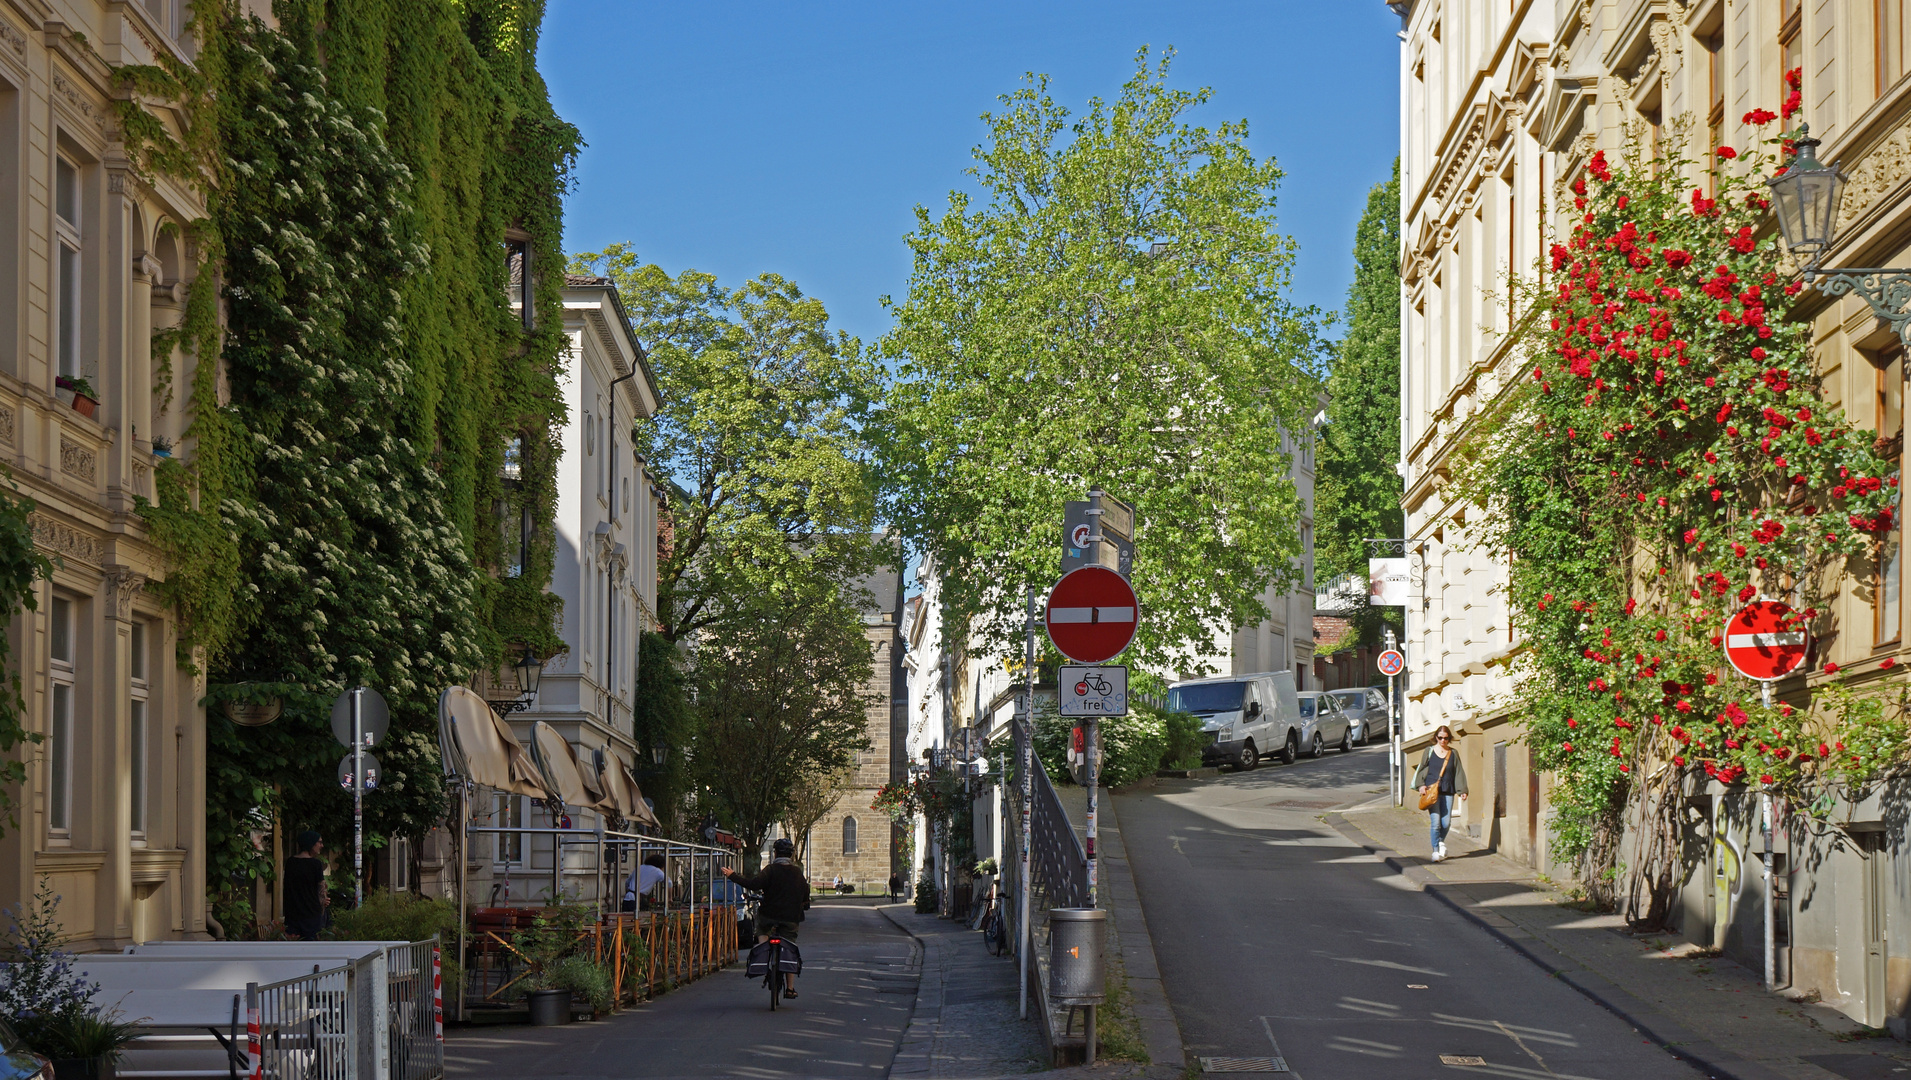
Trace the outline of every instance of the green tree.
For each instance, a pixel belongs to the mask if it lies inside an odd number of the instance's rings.
[[[1366,575],[1368,554],[1365,538],[1403,537],[1402,480],[1394,465],[1400,460],[1399,162],[1395,161],[1393,178],[1372,188],[1355,236],[1355,278],[1349,288],[1344,317],[1347,333],[1339,345],[1327,384],[1331,400],[1319,451],[1316,496],[1316,580],[1325,582],[1344,574]],[[1400,625],[1398,614],[1364,605],[1353,614],[1357,637],[1345,644],[1376,644],[1385,621]]]
[[[689,685],[678,646],[656,633],[646,631],[641,638],[634,701],[634,730],[642,791],[654,802],[657,816],[669,835],[677,835],[678,817],[688,786],[686,749],[694,745],[697,729],[696,718],[688,697]],[[665,761],[659,766],[651,756],[651,748],[660,745],[666,749]]]
[[[1285,299],[1295,246],[1274,225],[1277,166],[1248,152],[1246,123],[1190,127],[1185,114],[1211,101],[1211,92],[1168,89],[1169,53],[1151,68],[1146,49],[1113,104],[1094,98],[1078,123],[1048,95],[1043,75],[1001,100],[971,171],[982,197],[954,191],[940,219],[918,207],[910,285],[880,350],[900,371],[880,419],[885,457],[886,517],[943,570],[944,619],[975,627],[988,644],[1009,653],[1020,651],[1025,588],[1046,588],[1057,574],[1062,504],[1096,483],[1136,506],[1140,520],[1133,580],[1148,613],[1132,653],[1147,665],[1189,670],[1220,628],[1257,622],[1266,616],[1258,597],[1270,583],[1286,587],[1297,575],[1299,509],[1285,433],[1304,431],[1320,387],[1308,364],[1316,340],[1311,320]]]
[[[756,594],[731,601],[721,632],[701,640],[694,669],[701,732],[692,757],[697,782],[752,855],[759,850],[772,824],[789,816],[807,779],[848,767],[852,754],[869,746],[866,731],[873,649],[864,630],[859,607],[838,590],[814,587],[799,595]]]
[[[656,416],[636,422],[633,440],[651,468],[674,482],[670,510],[671,546],[659,569],[659,633],[672,642],[718,626],[735,613],[741,600],[761,594],[799,592],[825,582],[840,588],[868,574],[886,555],[873,537],[877,485],[861,421],[880,390],[881,374],[852,336],[830,332],[825,307],[776,274],[766,274],[730,291],[710,274],[688,269],[674,278],[655,264],[643,264],[626,244],[572,257],[573,271],[606,275],[616,284],[657,378],[663,406]]]

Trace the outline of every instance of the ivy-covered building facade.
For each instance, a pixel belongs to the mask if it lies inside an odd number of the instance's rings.
[[[1911,266],[1911,203],[1900,184],[1911,139],[1911,40],[1899,0],[1611,0],[1502,6],[1410,0],[1389,5],[1401,16],[1402,452],[1413,592],[1406,610],[1406,737],[1411,765],[1442,723],[1454,728],[1473,791],[1455,819],[1482,842],[1556,876],[1575,875],[1632,919],[1665,927],[1760,971],[1766,910],[1773,912],[1777,985],[1793,995],[1816,995],[1861,1023],[1902,1033],[1911,1005],[1911,840],[1905,833],[1907,738],[1902,548],[1894,497],[1903,459],[1904,354],[1898,339],[1858,295],[1829,299],[1800,282],[1767,217],[1740,234],[1694,232],[1689,222],[1754,211],[1801,121],[1850,179],[1826,268]],[[1614,446],[1643,446],[1573,481],[1621,496],[1633,523],[1611,531],[1595,497],[1538,502],[1573,512],[1581,541],[1552,549],[1503,543],[1540,532],[1505,528],[1481,502],[1470,457],[1486,439],[1516,444],[1505,416],[1576,447],[1562,462],[1590,462]],[[1812,651],[1768,709],[1719,652],[1725,614],[1760,595],[1801,609]],[[1630,213],[1652,275],[1639,322],[1663,322],[1634,336],[1626,284],[1607,284],[1618,337],[1589,342],[1568,310],[1603,247]],[[1641,411],[1637,424],[1548,425],[1549,418],[1648,395],[1675,385],[1694,419]],[[1778,472],[1775,488],[1732,482],[1741,459]],[[1578,555],[1618,536],[1630,545],[1603,569]],[[1807,539],[1838,548],[1816,564],[1787,562]],[[1762,867],[1769,804],[1773,873]],[[1653,498],[1688,480],[1693,498]],[[1684,300],[1715,303],[1694,318]],[[1645,367],[1628,376],[1628,347]],[[1727,532],[1761,530],[1738,545]]]
[[[568,344],[561,269],[561,198],[580,139],[552,110],[534,62],[543,5],[512,0],[57,1],[0,6],[0,450],[19,488],[5,499],[10,662],[21,677],[18,710],[0,707],[1,780],[20,820],[0,837],[0,905],[30,897],[42,883],[63,898],[58,918],[83,949],[165,937],[252,936],[279,914],[274,870],[306,827],[327,836],[335,893],[349,896],[350,801],[331,779],[342,753],[327,723],[331,699],[351,685],[376,688],[392,706],[383,787],[366,801],[372,886],[416,887],[425,837],[447,813],[436,739],[438,693],[528,649],[547,659],[565,652],[552,582]]]

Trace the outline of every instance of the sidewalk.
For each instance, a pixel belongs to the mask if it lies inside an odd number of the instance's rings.
[[[1886,1080],[1911,1075],[1911,1049],[1889,1038],[1877,1038],[1828,1005],[1794,1002],[1763,990],[1760,976],[1723,957],[1706,957],[1672,934],[1634,935],[1617,915],[1590,914],[1566,905],[1566,898],[1523,864],[1484,850],[1458,828],[1448,835],[1449,860],[1435,865],[1424,855],[1428,842],[1425,814],[1386,806],[1324,815],[1322,819],[1384,860],[1391,867],[1628,1022],[1675,1054],[1714,1076],[1737,1080]]]
[[[1032,1001],[1029,1020],[1018,1016],[1017,960],[990,955],[981,935],[963,923],[916,912],[911,904],[884,905],[878,910],[918,942],[920,976],[914,1010],[888,1075],[894,1077],[961,1078],[965,1080],[1024,1074],[1042,1069],[1045,1046]]]

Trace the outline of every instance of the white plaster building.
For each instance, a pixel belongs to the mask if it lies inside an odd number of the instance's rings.
[[[569,743],[591,776],[605,754],[639,774],[649,751],[634,744],[632,710],[640,632],[655,627],[659,514],[656,483],[634,453],[630,433],[635,420],[653,415],[660,406],[657,385],[612,283],[604,278],[567,274],[564,295],[565,328],[570,340],[563,390],[568,419],[561,431],[562,457],[557,466],[556,558],[550,590],[563,600],[557,628],[567,650],[547,661],[532,709],[509,717],[520,742],[529,748],[535,723],[548,723]],[[520,876],[525,882],[509,891],[513,901],[547,895],[552,878],[551,840],[534,835],[527,839],[488,838],[474,842],[474,861],[489,862],[491,882]],[[488,825],[551,826],[548,814],[527,796],[490,793]],[[588,851],[566,851],[565,891],[589,889]],[[574,829],[594,829],[600,815],[582,808],[567,811]],[[474,897],[485,902],[487,883],[474,880]],[[515,540],[518,522],[506,522],[507,540]]]

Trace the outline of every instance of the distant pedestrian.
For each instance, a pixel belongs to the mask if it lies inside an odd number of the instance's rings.
[[[1421,794],[1420,806],[1430,814],[1430,843],[1433,862],[1443,861],[1447,856],[1445,840],[1451,824],[1453,795],[1463,801],[1467,798],[1468,790],[1464,769],[1458,757],[1453,734],[1449,726],[1441,725],[1436,729],[1434,743],[1423,757],[1413,783]]]
[[[298,851],[286,861],[283,880],[284,918],[287,935],[298,940],[317,941],[324,924],[325,910],[331,901],[325,887],[325,864],[321,857],[323,846],[321,834],[311,829],[299,834],[295,841]]]
[[[902,880],[898,874],[892,874],[888,881],[889,895],[892,902],[901,896],[903,889]]]

